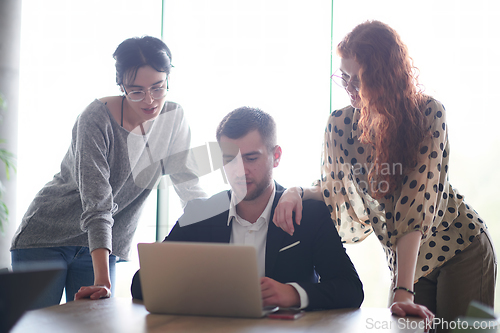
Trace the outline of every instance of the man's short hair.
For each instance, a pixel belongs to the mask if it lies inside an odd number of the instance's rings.
[[[265,112],[257,108],[241,107],[232,111],[223,118],[217,128],[216,135],[217,141],[220,142],[221,137],[225,136],[231,139],[238,139],[244,136],[250,132],[257,129],[261,137],[262,141],[267,149],[271,153],[276,145],[276,125],[272,116]]]

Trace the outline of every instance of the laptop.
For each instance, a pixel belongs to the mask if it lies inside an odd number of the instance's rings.
[[[165,242],[161,243],[138,243],[141,285],[145,307],[149,312],[157,314],[171,314],[217,316],[257,318],[262,317],[277,310],[279,307],[263,308],[262,302],[255,247],[251,246],[215,243],[179,242]]]
[[[39,264],[27,265],[13,272],[6,269],[0,271],[0,333],[8,332],[22,316],[30,308],[33,303],[59,274],[64,270],[63,266],[56,263],[47,265]]]

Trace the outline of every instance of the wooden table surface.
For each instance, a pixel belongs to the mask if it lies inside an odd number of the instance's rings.
[[[307,312],[303,317],[295,320],[285,320],[264,318],[258,319],[172,315],[162,315],[150,314],[141,303],[128,298],[118,298],[114,297],[96,301],[82,300],[32,311],[28,311],[14,327],[11,333],[34,333],[83,332],[87,333],[166,332],[212,332],[216,333],[233,332],[258,333],[305,332],[311,333],[328,332],[342,333],[375,332],[424,332],[424,321],[418,318],[410,317],[401,318],[392,316],[388,308],[365,308]]]

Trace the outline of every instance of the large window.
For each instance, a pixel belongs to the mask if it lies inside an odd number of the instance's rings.
[[[500,178],[494,167],[499,158],[500,139],[496,127],[499,111],[495,97],[500,88],[497,78],[500,74],[500,51],[497,33],[500,29],[500,3],[493,0],[462,1],[338,0],[332,1],[281,0],[165,0],[163,14],[160,0],[142,1],[139,7],[136,1],[47,1],[23,0],[22,55],[18,177],[19,181],[18,218],[22,216],[34,195],[58,170],[60,162],[69,145],[71,130],[76,117],[93,98],[120,93],[114,82],[113,52],[119,42],[128,37],[147,34],[162,37],[172,51],[174,68],[171,74],[170,99],[183,105],[191,125],[194,147],[215,140],[215,128],[225,114],[240,106],[254,106],[272,114],[278,123],[278,138],[283,150],[283,160],[275,172],[275,179],[284,186],[307,185],[319,177],[322,135],[330,110],[348,105],[344,91],[330,84],[329,75],[338,65],[338,58],[331,51],[342,37],[357,24],[368,19],[378,19],[394,27],[406,42],[421,74],[420,78],[428,93],[442,101],[448,110],[449,136],[452,148],[450,172],[451,182],[487,222],[496,245],[500,246],[500,231],[496,222],[494,189],[500,184]],[[365,286],[366,298],[363,306],[387,306],[389,275],[383,252],[374,236],[359,244],[346,246]],[[156,199],[154,193],[146,206],[135,241],[154,241]],[[118,265],[123,296],[128,296],[130,277],[137,267],[137,257],[133,253],[134,262]],[[219,171],[202,177],[202,182],[211,194],[226,188]],[[177,196],[171,195],[171,222],[180,215]]]
[[[115,70],[112,55],[118,44],[126,38],[145,35],[161,36],[162,3],[158,0],[135,1],[131,0],[80,1],[54,0],[40,1],[36,0],[23,0],[22,14],[21,51],[18,157],[18,188],[17,215],[19,223],[34,196],[59,170],[62,159],[70,144],[72,127],[79,113],[96,98],[121,94],[115,82]],[[126,263],[117,265],[117,281],[118,293],[122,296],[129,296],[131,277],[137,266],[137,254],[132,265]],[[144,212],[141,225],[143,229],[151,229],[153,242],[156,211],[154,198],[150,198]]]
[[[224,0],[200,1],[167,0],[164,14],[164,39],[174,51],[173,98],[183,105],[190,118],[194,141],[199,145],[215,139],[214,129],[223,116],[236,107],[247,105],[259,107],[273,115],[277,119],[279,144],[283,147],[283,160],[275,172],[276,180],[286,186],[301,185],[306,186],[319,177],[320,153],[323,131],[330,109],[340,108],[348,104],[345,92],[329,83],[331,49],[357,24],[369,19],[377,19],[389,24],[400,33],[421,73],[420,78],[426,92],[442,101],[448,110],[449,132],[452,150],[450,170],[451,184],[465,195],[467,200],[485,219],[498,247],[500,241],[495,212],[494,191],[500,180],[493,168],[499,157],[500,138],[495,128],[499,110],[494,97],[500,86],[498,82],[500,46],[497,40],[499,5],[494,1],[409,1],[333,0],[333,16],[330,2],[294,0],[238,1]],[[362,278],[366,293],[365,306],[386,306],[388,297],[389,274],[382,249],[373,235],[360,244],[346,246]],[[209,181],[221,182],[220,173],[213,173]],[[340,60],[333,54],[333,71]]]

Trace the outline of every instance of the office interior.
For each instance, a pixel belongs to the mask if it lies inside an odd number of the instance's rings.
[[[339,61],[334,51],[339,40],[356,25],[367,19],[381,20],[395,28],[408,45],[426,92],[444,103],[448,111],[449,137],[452,146],[450,174],[451,182],[486,221],[496,247],[500,249],[500,228],[496,211],[498,205],[495,192],[500,184],[500,173],[496,172],[496,165],[500,159],[500,136],[497,127],[500,111],[497,101],[500,71],[500,2],[493,0],[460,1],[450,0],[335,0],[331,1],[279,0],[102,0],[78,1],[74,0],[1,0],[0,11],[0,90],[8,104],[1,113],[0,138],[6,140],[2,145],[14,153],[17,159],[17,172],[11,172],[8,180],[2,171],[0,176],[5,188],[3,199],[9,207],[9,219],[0,235],[0,267],[10,266],[10,240],[35,193],[56,173],[70,142],[71,129],[77,116],[93,99],[121,93],[115,83],[113,51],[122,40],[135,36],[150,35],[162,38],[172,51],[174,68],[171,74],[169,99],[182,105],[190,122],[193,148],[215,140],[215,128],[225,114],[241,105],[258,107],[274,116],[278,125],[278,140],[283,149],[282,163],[275,171],[275,179],[284,186],[309,185],[319,177],[322,136],[328,113],[349,103],[346,95],[329,80]],[[387,307],[390,275],[383,251],[374,235],[363,242],[345,245],[365,285],[365,307]],[[157,194],[153,191],[144,210],[133,244],[156,241]],[[138,266],[136,247],[130,261],[117,264],[117,296],[130,298],[130,281]],[[168,208],[162,223],[172,226],[183,211],[173,190],[161,204]],[[212,194],[227,188],[219,170],[201,178],[202,185]],[[498,291],[495,312],[500,309]]]

